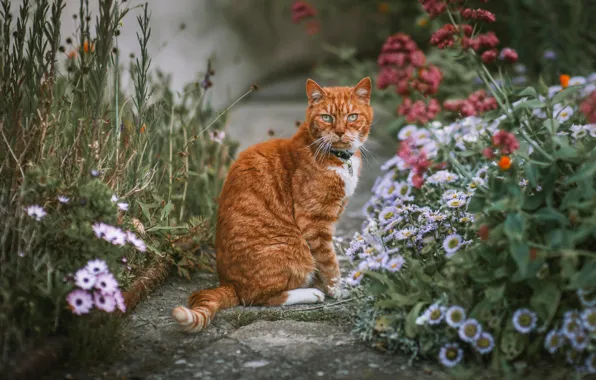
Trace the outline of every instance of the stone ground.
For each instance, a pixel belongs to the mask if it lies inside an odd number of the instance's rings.
[[[172,322],[170,315],[171,308],[185,303],[189,294],[198,289],[213,287],[216,283],[216,276],[209,273],[196,273],[190,281],[174,276],[137,307],[125,323],[122,352],[116,360],[89,368],[69,367],[48,375],[47,379],[194,379],[360,379],[431,379],[446,378],[445,374],[433,366],[407,367],[407,358],[384,355],[360,343],[350,331],[350,303],[326,300],[324,304],[280,307],[238,307],[221,312],[206,330],[196,335],[183,334]],[[304,120],[304,102],[273,102],[258,100],[235,108],[230,114],[229,133],[231,137],[241,142],[241,149],[267,138],[267,133],[271,128],[278,137],[289,137],[295,131],[295,120]],[[380,133],[367,145],[376,155],[365,161],[357,193],[351,200],[337,228],[337,237],[347,237],[357,230],[362,222],[361,209],[367,200],[381,163],[392,155],[395,148],[394,142]],[[343,270],[349,270],[349,262],[339,257]],[[378,130],[383,128],[383,117],[379,116]]]

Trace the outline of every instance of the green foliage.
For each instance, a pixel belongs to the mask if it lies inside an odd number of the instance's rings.
[[[16,13],[9,0],[1,0],[0,6],[0,204],[0,366],[4,366],[11,357],[33,340],[57,334],[68,336],[74,357],[95,359],[114,351],[119,322],[117,317],[105,313],[76,316],[68,307],[65,297],[73,287],[72,274],[90,260],[98,258],[106,261],[122,287],[126,288],[146,267],[162,256],[176,265],[180,275],[189,275],[189,271],[205,265],[205,257],[195,255],[198,245],[211,243],[218,194],[236,146],[224,137],[224,118],[210,107],[208,87],[194,81],[180,93],[171,91],[168,78],[161,74],[155,78],[149,77],[150,58],[147,52],[147,41],[151,34],[150,13],[144,4],[138,18],[141,55],[129,64],[134,86],[131,97],[121,89],[119,81],[123,67],[117,47],[117,38],[122,19],[132,10],[128,2],[100,1],[98,17],[91,17],[87,1],[82,2],[77,19],[77,35],[62,41],[60,25],[64,1],[25,1]],[[104,223],[138,235],[146,246],[146,251],[131,243],[120,246],[99,238],[92,227],[96,223]],[[194,242],[190,246],[173,244],[182,238]]]
[[[385,172],[373,189],[374,194],[366,207],[368,222],[361,234],[356,234],[347,253],[360,265],[347,281],[360,284],[371,301],[362,305],[362,319],[355,328],[364,338],[392,351],[405,351],[415,356],[438,357],[443,364],[448,363],[440,350],[455,341],[464,352],[463,361],[474,362],[507,372],[526,367],[538,358],[546,356],[559,366],[565,360],[582,371],[595,371],[588,363],[594,358],[594,326],[587,319],[596,317],[594,298],[596,291],[596,185],[596,131],[578,110],[578,105],[589,92],[593,82],[560,91],[557,87],[531,87],[519,89],[506,85],[496,87],[491,77],[485,77],[488,91],[496,98],[500,108],[481,117],[468,117],[444,124],[435,122],[424,127],[409,126],[410,142],[406,141],[405,129],[400,132],[400,154],[383,165]],[[452,307],[462,307],[470,324],[474,318],[495,345],[483,355],[479,340],[467,342],[461,338],[463,329],[453,328]],[[422,150],[432,167],[423,176],[423,183],[416,188],[412,178]],[[551,336],[560,336],[562,346],[551,346]],[[396,260],[406,262],[401,266],[391,266]]]

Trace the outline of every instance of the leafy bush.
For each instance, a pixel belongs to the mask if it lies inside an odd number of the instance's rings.
[[[89,302],[74,297],[86,272],[78,270],[93,260],[103,263],[113,275],[108,282],[124,290],[142,269],[156,260],[168,260],[176,264],[180,274],[188,276],[190,270],[203,264],[193,250],[199,243],[210,243],[218,194],[235,148],[225,137],[222,114],[216,115],[209,105],[209,90],[214,73],[209,66],[203,79],[187,86],[181,94],[170,91],[168,78],[160,73],[156,79],[148,75],[150,60],[147,51],[150,15],[146,4],[138,18],[141,55],[129,63],[134,86],[131,96],[122,90],[119,81],[123,66],[117,46],[120,21],[131,11],[126,2],[100,1],[95,26],[86,2],[81,2],[80,12],[74,16],[78,35],[62,39],[59,26],[65,1],[25,1],[14,16],[10,0],[1,0],[0,5],[0,197],[0,329],[1,366],[5,366],[11,357],[37,339],[55,335],[68,336],[74,356],[90,358],[113,352],[113,338],[117,337],[118,318],[109,313],[78,308],[80,302]],[[120,290],[112,292],[102,288],[97,281],[93,302],[96,308],[111,312],[113,300],[124,310]],[[176,244],[177,238],[192,244]],[[98,297],[107,296],[109,305]]]
[[[404,351],[416,356],[437,358],[445,367],[453,367],[463,361],[489,363],[496,369],[520,368],[545,355],[552,355],[553,360],[573,364],[579,372],[595,373],[596,285],[594,274],[596,238],[596,124],[586,124],[586,115],[591,115],[591,99],[596,88],[596,73],[587,77],[561,77],[561,86],[516,88],[509,80],[496,81],[483,62],[494,62],[466,43],[480,35],[456,33],[444,38],[452,38],[453,48],[464,54],[466,64],[484,80],[486,94],[468,98],[471,115],[462,118],[462,108],[439,115],[440,121],[407,125],[399,131],[400,146],[397,155],[382,166],[385,173],[373,187],[374,194],[365,209],[368,219],[361,233],[357,233],[346,252],[358,266],[347,280],[353,285],[359,285],[369,301],[362,304],[362,316],[357,329],[363,337],[391,351]],[[456,30],[465,31],[461,13],[446,8]],[[480,107],[486,101],[494,102],[497,109],[489,110]],[[445,26],[435,36],[450,28]]]

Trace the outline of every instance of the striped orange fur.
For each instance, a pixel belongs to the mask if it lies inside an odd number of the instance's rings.
[[[340,297],[344,294],[339,287],[340,272],[332,241],[335,224],[356,187],[361,166],[360,148],[367,139],[374,113],[370,104],[371,81],[366,77],[353,87],[335,87],[323,88],[309,78],[306,85],[308,104],[305,121],[292,138],[269,140],[251,147],[241,153],[231,167],[220,195],[216,233],[217,269],[221,286],[216,288],[198,291],[191,295],[187,307],[178,306],[171,314],[185,331],[197,332],[207,327],[217,311],[238,305],[284,305],[321,302],[325,296]]]

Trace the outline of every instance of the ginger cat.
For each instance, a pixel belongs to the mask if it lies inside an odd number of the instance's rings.
[[[188,332],[197,332],[207,327],[218,310],[239,305],[286,305],[323,302],[325,295],[342,298],[344,290],[339,287],[340,273],[332,241],[335,224],[356,187],[361,166],[360,148],[367,138],[374,113],[370,105],[371,83],[370,78],[364,78],[354,87],[340,87],[322,88],[314,81],[309,79],[306,84],[308,103],[305,121],[292,138],[270,140],[253,146],[242,152],[231,167],[220,195],[216,235],[216,262],[220,283],[220,287],[193,292],[188,301],[189,307],[177,306],[172,313],[175,320]]]

